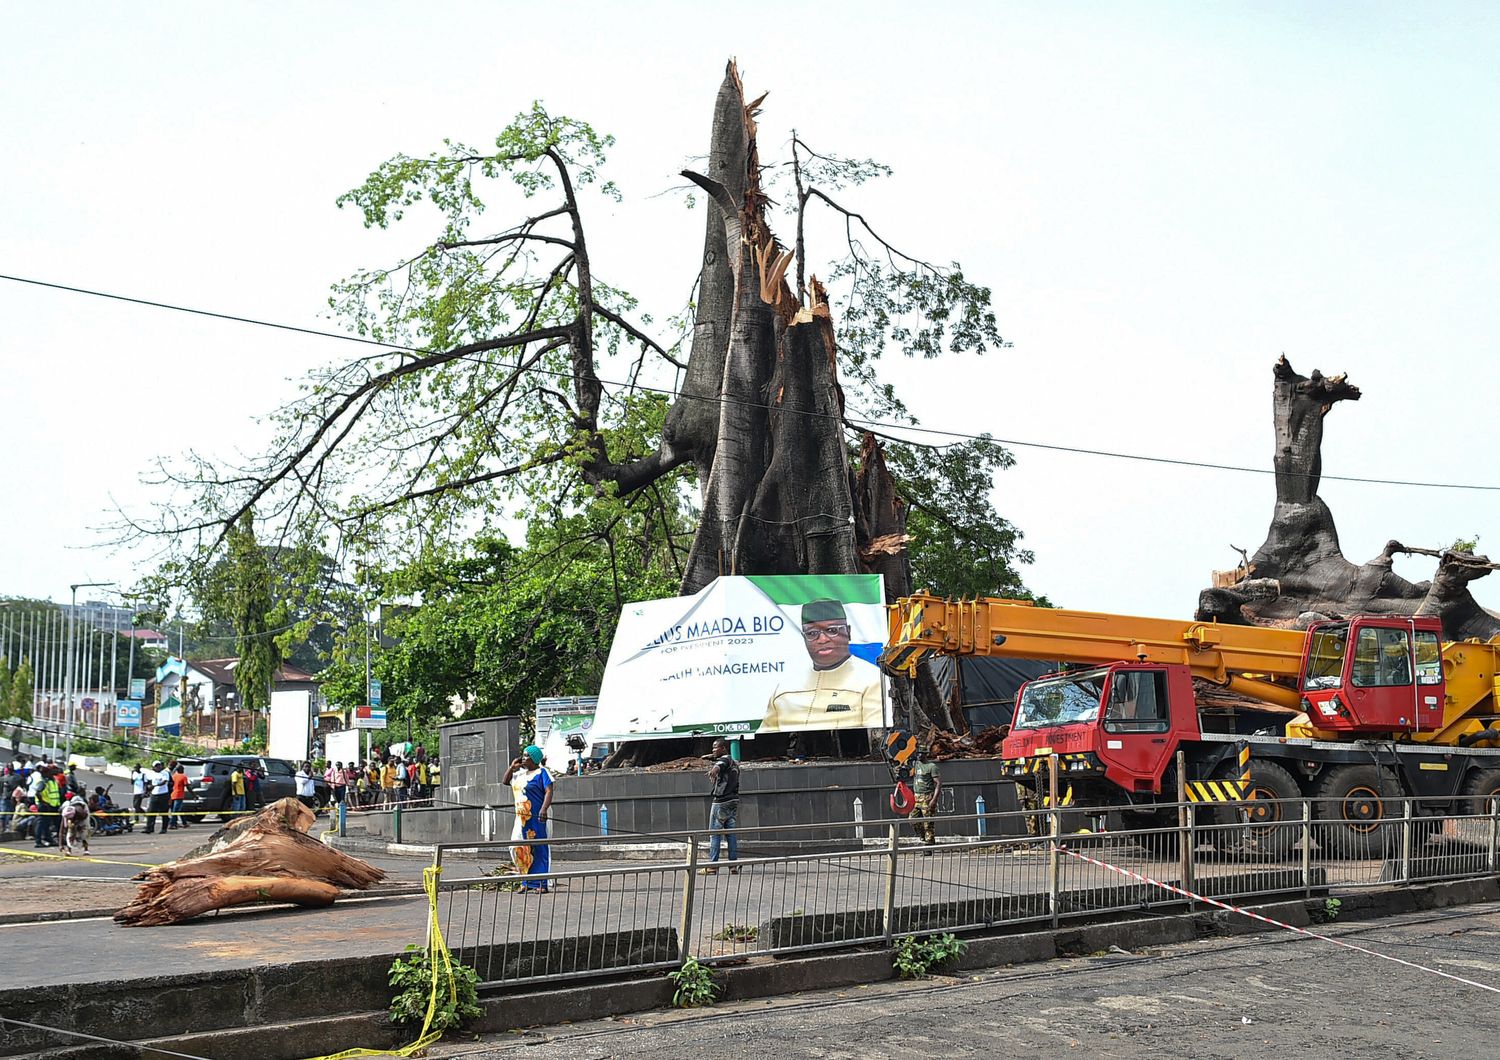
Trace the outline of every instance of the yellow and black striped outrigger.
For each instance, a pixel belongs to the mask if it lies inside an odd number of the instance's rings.
[[[1237,802],[1247,800],[1253,790],[1250,760],[1250,747],[1246,745],[1240,748],[1238,756],[1239,771],[1237,779],[1228,779],[1186,782],[1185,786],[1188,802]]]

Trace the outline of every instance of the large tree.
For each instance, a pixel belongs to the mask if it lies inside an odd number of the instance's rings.
[[[667,548],[681,591],[694,592],[720,574],[880,572],[892,596],[912,589],[908,503],[918,503],[918,527],[950,544],[925,542],[932,580],[961,590],[1020,593],[1018,533],[990,505],[988,471],[1006,465],[1010,455],[984,439],[934,462],[918,459],[911,441],[892,453],[894,477],[879,439],[859,417],[909,420],[899,395],[876,377],[876,362],[889,351],[916,357],[1003,347],[987,289],[968,280],[961,268],[911,255],[880,235],[842,196],[886,167],[817,150],[794,132],[781,163],[762,161],[755,120],[761,100],[747,101],[732,62],[717,95],[706,165],[683,174],[705,197],[708,215],[690,308],[660,327],[624,290],[605,279],[585,230],[587,195],[620,196],[601,174],[611,138],[534,105],[483,150],[452,142],[428,157],[395,156],[339,201],[359,209],[367,226],[386,230],[410,218],[437,222],[437,233],[392,265],[358,273],[336,287],[331,306],[375,350],[315,373],[299,400],[280,412],[280,438],[263,459],[229,470],[198,460],[175,477],[195,489],[201,519],[169,528],[216,544],[252,510],[285,527],[335,526],[345,535],[402,542],[414,552],[505,529],[505,520],[577,514],[593,503],[629,504],[644,517],[669,525],[694,484],[700,511],[685,556]],[[807,244],[815,231],[835,231],[838,245],[820,280],[809,270]],[[487,207],[508,200],[522,209],[514,224],[486,225]],[[966,544],[978,544],[980,578],[957,570]],[[771,228],[779,204],[793,237],[783,242]],[[921,697],[938,722],[951,723],[930,693]]]
[[[1318,493],[1322,472],[1321,448],[1325,418],[1341,402],[1359,400],[1360,390],[1343,375],[1327,377],[1317,370],[1303,377],[1283,355],[1273,368],[1273,411],[1276,502],[1266,540],[1224,583],[1201,592],[1197,618],[1239,623],[1304,626],[1314,621],[1363,613],[1438,615],[1448,639],[1487,638],[1500,634],[1500,619],[1479,606],[1468,590],[1469,582],[1489,574],[1497,566],[1469,548],[1425,549],[1390,540],[1377,557],[1358,565],[1343,556],[1332,512]],[[1438,559],[1433,579],[1412,583],[1393,572],[1393,557],[1400,554],[1422,554]]]

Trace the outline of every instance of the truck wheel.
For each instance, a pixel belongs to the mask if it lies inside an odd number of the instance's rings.
[[[1229,846],[1241,836],[1254,851],[1282,858],[1292,851],[1300,839],[1300,807],[1293,801],[1302,798],[1302,792],[1294,776],[1278,763],[1266,760],[1254,760],[1251,766],[1251,778],[1247,801],[1236,804],[1220,804],[1214,809],[1211,820],[1218,825],[1243,825],[1245,829],[1224,828],[1215,830],[1216,845]],[[1238,771],[1231,771],[1215,779],[1238,779]]]
[[[1476,770],[1465,782],[1462,789],[1464,798],[1460,806],[1460,813],[1487,816],[1491,813],[1491,800],[1500,799],[1500,769],[1492,768]]]
[[[1400,789],[1389,771],[1378,765],[1337,765],[1325,772],[1315,784],[1313,814],[1317,821],[1316,838],[1326,859],[1381,857],[1398,850],[1400,841],[1399,807],[1393,800],[1400,798]]]

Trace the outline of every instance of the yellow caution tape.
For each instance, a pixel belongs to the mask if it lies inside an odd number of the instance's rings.
[[[437,882],[442,868],[430,865],[423,870],[423,884],[429,900],[428,955],[433,974],[430,995],[422,1029],[417,1039],[409,1045],[394,1050],[356,1048],[309,1058],[305,1060],[346,1060],[357,1057],[384,1056],[409,1057],[433,1044],[441,1038],[443,1032],[430,1030],[436,1013],[440,978],[446,978],[451,1001],[457,1003],[457,988],[450,954],[441,930],[438,911]],[[438,968],[441,961],[442,975]]]
[[[57,854],[41,851],[35,851],[5,847],[0,847],[0,853],[21,857],[28,857],[44,859],[52,859],[73,862],[85,862],[149,868],[157,867],[157,863],[142,863],[107,859],[84,855]]]

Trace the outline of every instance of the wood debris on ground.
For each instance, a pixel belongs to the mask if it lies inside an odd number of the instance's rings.
[[[207,843],[176,860],[149,869],[133,878],[142,881],[137,897],[114,915],[116,921],[127,926],[153,926],[178,923],[207,911],[260,902],[283,902],[312,907],[330,906],[344,888],[362,890],[386,878],[383,871],[320,842],[306,834],[316,821],[315,813],[295,799],[285,798],[249,816],[232,820],[212,836]]]

